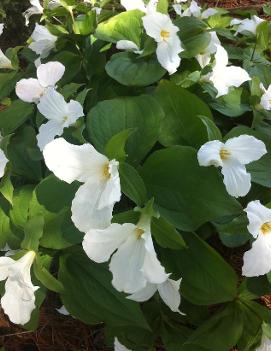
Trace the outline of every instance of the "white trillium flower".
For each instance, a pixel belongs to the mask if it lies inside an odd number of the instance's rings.
[[[251,187],[251,175],[246,170],[245,164],[246,165],[261,158],[267,151],[264,143],[252,136],[246,135],[243,135],[229,139],[224,143],[217,140],[210,141],[201,146],[197,155],[200,166],[210,166],[221,167],[221,171],[224,178],[223,181],[226,187],[227,192],[232,196],[236,197],[245,196],[249,191]]]
[[[89,258],[98,263],[106,262],[111,258],[109,268],[113,276],[112,284],[117,290],[132,294],[146,287],[147,283],[160,284],[166,281],[168,277],[164,268],[159,261],[154,248],[150,230],[150,218],[146,220],[142,220],[136,225],[130,223],[120,224],[114,223],[104,230],[98,230],[92,229],[87,232],[83,240],[83,248]]]
[[[237,87],[241,86],[245,81],[251,80],[250,76],[245,70],[240,67],[234,66],[228,66],[228,55],[226,50],[220,45],[216,45],[217,49],[215,56],[215,64],[213,68],[213,71],[210,76],[209,79],[217,90],[218,92],[217,97],[219,97],[227,94],[231,86]]]
[[[134,52],[136,54],[140,54],[144,51],[142,50],[140,50],[138,46],[132,41],[126,40],[119,40],[116,44],[116,48],[120,50],[124,50]]]
[[[149,300],[155,293],[157,291],[162,299],[169,308],[174,312],[180,313],[179,308],[181,301],[180,293],[179,292],[181,280],[176,281],[168,278],[166,281],[160,284],[153,284],[149,283],[141,290],[127,297],[129,299],[139,302],[143,302]]]
[[[237,19],[233,19],[230,24],[233,26],[234,25],[238,25],[238,27],[236,33],[236,34],[240,33],[244,34],[247,32],[249,32],[255,35],[256,35],[256,31],[259,24],[263,22],[264,22],[264,20],[254,15],[251,19],[247,19],[241,20]]]
[[[52,49],[55,48],[55,44],[57,40],[57,37],[51,34],[47,28],[38,24],[36,24],[35,28],[32,34],[31,35],[32,43],[28,46],[32,50],[42,58],[43,58],[47,57]]]
[[[248,226],[248,230],[256,240],[252,243],[252,248],[244,254],[244,264],[242,268],[242,273],[244,276],[251,277],[263,275],[271,271],[271,209],[264,206],[258,201],[251,201],[247,206],[246,211],[249,222]]]
[[[0,281],[6,280],[5,287],[5,293],[1,300],[1,305],[4,311],[8,316],[11,322],[23,325],[29,322],[32,312],[35,308],[35,291],[40,287],[32,285],[31,278],[31,274],[30,272],[32,264],[35,258],[35,252],[29,251],[22,257],[16,261],[9,257],[0,257]]]
[[[120,200],[121,195],[119,174],[118,171],[118,162],[115,160],[110,160],[105,156],[96,151],[92,145],[86,144],[78,146],[69,143],[62,138],[59,138],[46,145],[43,152],[46,165],[58,178],[70,184],[75,180],[84,183],[78,190],[72,203],[72,219],[75,225],[80,231],[85,232],[93,228],[103,229],[109,226],[111,222],[114,204]]]
[[[203,53],[197,55],[196,58],[202,68],[203,68],[209,64],[211,60],[211,55],[213,55],[217,50],[217,46],[219,46],[222,44],[217,36],[216,32],[210,32],[211,38],[211,40],[209,44]]]
[[[22,100],[26,102],[33,102],[37,103],[40,99],[46,92],[50,88],[55,88],[56,83],[61,79],[65,71],[65,66],[59,62],[52,61],[45,64],[40,64],[37,68],[37,79],[32,78],[19,80],[16,85],[16,93],[18,97]]]
[[[271,340],[265,336],[264,337],[263,335],[262,340],[260,347],[257,348],[256,351],[271,351]]]
[[[142,18],[143,24],[146,31],[147,35],[153,38],[157,43],[157,47],[156,52],[157,58],[162,67],[166,69],[170,75],[175,73],[180,64],[181,60],[178,54],[184,50],[181,46],[181,42],[177,34],[179,28],[173,24],[169,16],[158,12],[154,12],[156,13],[148,14]]]
[[[114,351],[131,351],[131,350],[127,348],[122,344],[119,341],[115,336],[114,343]]]
[[[49,120],[47,123],[41,125],[37,137],[38,145],[41,151],[45,146],[55,138],[55,136],[59,136],[63,134],[63,130],[68,127],[72,125],[76,122],[78,118],[84,116],[84,114],[82,106],[79,102],[72,100],[68,103],[65,101],[64,97],[53,88],[49,88],[46,94],[41,98],[39,103],[37,106],[39,112]]]
[[[43,14],[43,7],[41,5],[39,0],[29,0],[29,1],[32,6],[26,10],[23,14],[25,18],[25,23],[27,27],[29,24],[29,20],[32,15],[38,15]]]
[[[261,82],[260,87],[263,91],[264,92],[261,98],[260,105],[266,110],[271,110],[271,83],[268,88],[269,89],[265,89],[264,85]]]

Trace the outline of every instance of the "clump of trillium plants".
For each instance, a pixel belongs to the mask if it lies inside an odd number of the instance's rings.
[[[261,303],[261,296],[271,294],[271,64],[271,24],[252,11],[238,12],[238,17],[220,8],[201,8],[196,1],[139,0],[103,1],[48,0],[41,3],[37,0],[30,0],[31,6],[25,11],[26,25],[34,22],[34,30],[26,45],[0,52],[0,121],[1,139],[0,162],[0,248],[0,279],[1,307],[9,320],[30,331],[38,327],[39,310],[49,290],[58,294],[60,310],[91,326],[103,323],[106,343],[116,350],[153,351],[157,345],[168,351],[228,351],[235,346],[240,351],[271,350],[271,311]],[[0,34],[5,30],[5,23],[0,23]],[[238,265],[233,259],[238,256]]]

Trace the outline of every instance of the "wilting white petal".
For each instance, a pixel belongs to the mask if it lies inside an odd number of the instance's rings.
[[[109,267],[113,275],[112,285],[119,291],[123,291],[127,293],[133,293],[145,287],[147,282],[141,269],[142,268],[145,256],[145,244],[144,240],[136,238],[136,235],[130,235],[128,239],[119,248],[116,253],[113,254]],[[134,225],[134,231],[136,228]],[[129,230],[131,228],[129,225]]]
[[[134,42],[127,40],[119,40],[116,44],[116,48],[120,50],[125,50],[134,52],[139,54],[143,52],[139,49],[139,48]]]
[[[137,9],[143,11],[141,12],[145,12],[146,11],[145,4],[143,0],[120,0],[121,4],[127,11]]]
[[[249,202],[245,210],[246,211],[249,222],[248,227],[249,232],[253,235],[254,238],[257,238],[259,234],[263,234],[261,229],[264,223],[271,223],[271,209],[268,208],[262,205],[259,200],[255,200],[257,201],[253,201]]]
[[[28,102],[37,102],[44,93],[44,89],[40,84],[38,80],[33,78],[28,78],[30,79],[23,79],[16,83],[16,93],[19,98],[23,101]]]
[[[0,69],[12,69],[12,64],[10,60],[8,58],[3,52],[0,48]]]
[[[114,351],[131,351],[131,350],[127,348],[119,342],[117,338],[115,338],[114,343]]]
[[[267,90],[266,90],[263,85],[262,83],[260,86],[261,88],[264,92],[261,98],[261,99],[260,103],[263,108],[270,111],[271,109],[271,86],[270,84]]]
[[[252,136],[248,135],[240,135],[242,136],[235,137],[228,140],[225,144],[225,148],[229,150],[232,157],[238,160],[240,163],[245,165],[252,162],[260,159],[263,155],[267,153],[266,147],[264,143],[260,140]]]
[[[46,123],[41,125],[39,129],[39,133],[37,135],[37,143],[41,151],[45,148],[44,147],[56,137],[62,135],[64,129],[63,125],[56,121],[52,120],[51,120]]]
[[[88,232],[91,228],[99,229],[103,229],[107,228],[110,224],[112,217],[114,203],[107,204],[108,206],[101,208],[98,207],[100,199],[104,190],[105,183],[98,180],[95,182],[91,181],[87,182],[81,186],[76,193],[74,198],[72,202],[72,220],[75,225],[79,230],[83,232]]]
[[[14,262],[14,260],[9,257],[0,257],[0,281],[7,279],[9,270],[9,266],[13,264]]]
[[[202,145],[198,152],[197,156],[198,160],[200,166],[208,166],[213,165],[217,167],[220,166],[222,167],[223,163],[220,156],[220,152],[224,145],[223,143],[217,140],[207,142],[203,145]]]
[[[57,37],[51,34],[45,26],[42,26],[38,24],[36,24],[35,28],[31,36],[32,40],[33,40],[31,44],[30,43],[29,48],[35,52],[43,58],[48,56],[51,50],[55,47],[55,43],[57,39]]]
[[[8,162],[8,160],[3,151],[0,148],[0,177],[3,177],[5,170],[6,165]]]
[[[158,290],[159,294],[167,306],[174,312],[179,312],[179,308],[181,300],[181,297],[179,291],[181,280],[175,281],[171,279],[167,279],[163,284],[158,285]]]
[[[245,166],[238,161],[234,159],[229,159],[224,162],[221,171],[224,177],[223,181],[226,187],[227,192],[232,196],[237,197],[241,197],[247,195],[251,187],[251,176],[246,170]]]
[[[129,223],[122,225],[114,223],[107,228],[103,230],[93,229],[89,230],[84,237],[83,243],[82,243],[84,251],[85,251],[89,258],[98,263],[104,262],[108,261],[113,252],[125,241],[134,229],[134,225]]]
[[[256,351],[271,351],[271,340],[265,336],[262,337],[262,342],[260,346],[260,347],[257,348]]]
[[[53,61],[45,64],[41,64],[37,69],[37,75],[39,83],[44,87],[50,87],[48,86],[54,87],[57,82],[61,79],[65,71],[65,66],[59,62],[55,62]]]
[[[29,18],[33,15],[38,14],[38,15],[43,13],[43,8],[40,3],[39,0],[30,0],[30,2],[32,6],[26,10],[23,14],[25,18],[25,22],[27,27],[29,24]]]
[[[242,275],[249,277],[260,276],[269,273],[271,270],[271,240],[267,237],[271,235],[269,234],[265,235],[261,235],[253,242],[252,247],[249,251],[245,252],[244,257],[244,264],[242,268]]]
[[[150,232],[145,232],[142,236],[142,237],[145,241],[145,247],[146,251],[144,261],[142,268],[142,271],[144,275],[148,282],[155,284],[160,284],[164,282],[168,279],[168,274],[166,274],[164,267],[163,267],[158,259],[154,248],[152,239],[151,234]]]
[[[109,160],[103,155],[97,152],[93,146],[89,144],[80,145],[75,145],[68,143],[64,138],[58,138],[47,145],[43,151],[46,165],[58,178],[67,182],[67,183],[71,183],[76,180],[83,182],[92,181],[90,182],[96,183],[97,179],[101,179],[104,166],[108,164]]]
[[[143,302],[148,300],[154,295],[157,290],[157,285],[155,284],[147,283],[147,285],[142,289],[138,291],[131,295],[127,296],[127,300],[128,299],[139,302]]]

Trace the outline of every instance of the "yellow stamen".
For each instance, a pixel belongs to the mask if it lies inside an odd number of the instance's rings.
[[[135,232],[136,236],[138,239],[144,234],[144,230],[140,228],[136,228]]]
[[[165,30],[161,30],[160,34],[162,39],[166,41],[170,36],[170,32],[169,32]]]
[[[267,222],[265,223],[261,226],[261,230],[263,235],[266,235],[271,233],[271,222]]]
[[[64,123],[65,122],[68,120],[68,116],[64,116],[63,119]]]
[[[230,151],[224,148],[221,149],[219,155],[220,153],[220,158],[223,160],[225,160],[229,158],[231,154],[232,153],[228,152]]]
[[[110,172],[109,163],[105,164],[103,168],[102,173],[104,177],[104,178],[109,179],[111,176]]]

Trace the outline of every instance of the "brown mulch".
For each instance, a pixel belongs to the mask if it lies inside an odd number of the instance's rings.
[[[210,6],[221,7],[229,9],[240,8],[251,8],[255,7],[260,9],[261,5],[271,3],[271,1],[269,0],[200,0],[202,1],[198,1],[203,5],[207,5]]]

